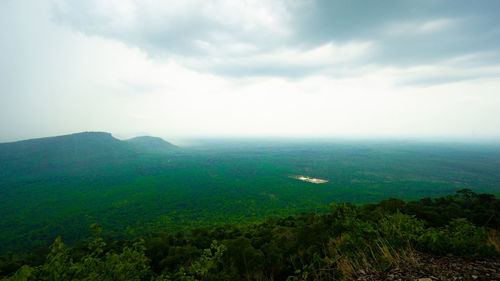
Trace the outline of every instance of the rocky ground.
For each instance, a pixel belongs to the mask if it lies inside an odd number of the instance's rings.
[[[490,259],[478,259],[470,260],[459,257],[437,256],[420,253],[415,253],[413,261],[404,262],[385,272],[375,272],[377,271],[368,272],[361,270],[355,280],[371,281],[374,280],[409,280],[424,281],[447,280],[496,280],[500,281],[500,260]]]

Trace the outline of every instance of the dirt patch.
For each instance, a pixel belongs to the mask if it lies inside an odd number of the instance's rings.
[[[311,178],[307,176],[300,175],[296,176],[290,176],[295,179],[312,183],[319,184],[328,182],[328,180],[316,178]]]

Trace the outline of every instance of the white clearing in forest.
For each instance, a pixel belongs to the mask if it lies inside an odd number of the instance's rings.
[[[312,178],[305,176],[300,175],[298,176],[290,176],[293,178],[304,181],[317,184],[324,183],[328,182],[328,180],[320,179],[316,178]]]

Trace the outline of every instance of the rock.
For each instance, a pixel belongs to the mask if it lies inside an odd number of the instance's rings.
[[[402,260],[393,264],[391,268],[384,272],[365,268],[363,271],[358,271],[358,280],[368,281],[389,280],[393,281],[398,280],[431,281],[444,280],[461,280],[465,281],[476,280],[500,280],[500,259],[485,258],[467,259],[462,257],[452,256],[440,256],[418,252],[414,252],[414,258],[411,260]]]

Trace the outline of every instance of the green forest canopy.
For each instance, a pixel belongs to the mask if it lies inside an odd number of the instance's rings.
[[[197,227],[184,232],[170,233],[159,233],[127,240],[104,240],[101,236],[101,227],[95,223],[91,225],[93,238],[88,242],[83,241],[67,248],[58,237],[50,248],[43,248],[28,254],[8,254],[0,258],[0,273],[7,280],[329,280],[348,279],[356,275],[360,270],[384,270],[410,258],[416,250],[441,255],[448,254],[472,258],[483,257],[499,258],[500,254],[500,200],[489,194],[477,194],[465,188],[450,196],[406,202],[398,199],[384,200],[376,204],[365,204],[358,207],[349,203],[331,204],[329,211],[323,214],[311,213],[281,218],[269,218],[263,222],[240,225],[228,224],[212,228]]]

